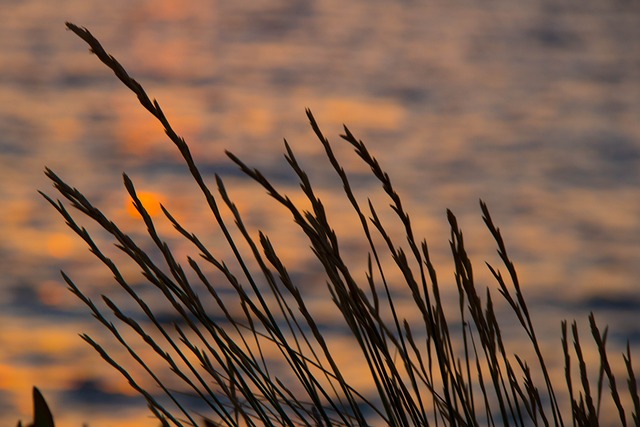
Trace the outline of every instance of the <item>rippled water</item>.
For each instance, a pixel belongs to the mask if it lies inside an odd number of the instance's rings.
[[[107,2],[23,0],[2,2],[0,21],[0,227],[0,424],[29,419],[31,385],[38,385],[49,398],[61,425],[156,425],[147,415],[144,403],[77,336],[78,332],[101,333],[86,311],[65,289],[58,272],[62,268],[94,297],[112,288],[111,278],[36,192],[37,188],[55,196],[42,172],[45,164],[81,190],[128,231],[143,233],[143,224],[129,212],[120,174],[125,170],[150,199],[163,201],[196,232],[215,238],[203,204],[173,146],[131,95],[63,24],[67,20],[89,28],[161,104],[213,184],[213,172],[224,175],[250,225],[275,235],[291,268],[304,274],[311,260],[304,239],[290,232],[289,218],[269,204],[262,191],[242,178],[222,153],[227,148],[264,172],[287,191],[295,193],[297,185],[282,158],[284,136],[291,143],[333,211],[337,232],[346,242],[357,241],[336,183],[307,124],[304,108],[309,107],[351,171],[361,195],[378,194],[365,169],[338,139],[344,123],[371,148],[393,179],[420,233],[427,237],[443,282],[452,284],[445,207],[456,212],[482,284],[491,282],[482,267],[484,259],[496,263],[495,250],[481,222],[477,198],[485,200],[504,233],[549,350],[558,351],[560,317],[584,319],[591,309],[602,323],[611,324],[611,345],[621,346],[628,337],[636,348],[640,342],[640,151],[640,10],[636,4],[621,2],[487,2],[283,1],[112,0]],[[353,244],[353,260],[366,260]]]

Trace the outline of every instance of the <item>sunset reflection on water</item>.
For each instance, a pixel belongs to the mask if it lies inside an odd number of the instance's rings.
[[[364,278],[366,247],[320,146],[314,139],[303,110],[310,107],[363,197],[370,196],[381,206],[388,205],[366,168],[338,138],[344,123],[367,144],[390,175],[410,213],[417,236],[426,236],[440,278],[455,303],[445,207],[457,214],[481,285],[494,285],[482,261],[497,263],[494,246],[481,221],[477,200],[484,199],[505,236],[548,351],[555,355],[559,349],[560,318],[577,318],[584,327],[588,311],[611,326],[610,345],[621,347],[629,337],[638,355],[640,287],[640,8],[633,4],[586,2],[517,4],[508,0],[447,2],[321,1],[315,2],[170,0],[95,2],[30,0],[4,3],[0,21],[0,197],[0,268],[0,424],[29,420],[31,387],[36,384],[48,397],[59,425],[155,426],[142,401],[76,334],[105,337],[84,307],[67,290],[58,272],[61,268],[94,298],[113,289],[111,274],[89,254],[84,243],[72,235],[35,189],[56,197],[42,173],[45,164],[84,193],[112,219],[135,237],[144,236],[144,227],[122,185],[121,172],[131,175],[144,204],[158,217],[158,227],[182,257],[194,254],[157,210],[160,202],[217,250],[224,250],[202,197],[161,127],[74,35],[64,29],[65,20],[87,27],[161,105],[179,134],[185,137],[209,184],[220,174],[251,229],[267,230],[290,269],[302,277],[319,312],[331,304],[307,243],[293,225],[290,218],[223,156],[226,148],[262,171],[296,201],[301,200],[298,185],[282,157],[284,136],[309,172],[360,277]],[[335,352],[347,354],[352,350],[336,335]],[[126,266],[126,274],[140,275],[134,266]]]

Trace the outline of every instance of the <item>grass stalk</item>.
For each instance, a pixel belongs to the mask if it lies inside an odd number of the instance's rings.
[[[575,322],[571,326],[572,347],[566,321],[560,325],[565,387],[559,387],[550,373],[517,273],[499,229],[495,226],[486,204],[480,200],[481,214],[507,275],[492,265],[487,266],[532,348],[515,351],[503,339],[499,317],[494,307],[491,289],[479,289],[455,213],[447,211],[458,301],[457,314],[449,314],[441,298],[440,285],[425,239],[416,238],[410,216],[386,171],[366,146],[345,125],[341,140],[351,147],[379,184],[405,234],[397,238],[369,197],[363,204],[333,148],[309,109],[306,113],[312,130],[324,150],[329,167],[341,182],[346,204],[354,213],[367,245],[366,281],[361,282],[342,251],[342,238],[335,232],[325,206],[291,146],[285,141],[285,158],[310,207],[304,210],[263,174],[229,151],[226,156],[288,213],[308,243],[324,273],[328,296],[332,299],[373,387],[363,391],[354,386],[331,345],[331,337],[315,316],[304,293],[279,256],[266,231],[249,231],[222,178],[215,174],[215,186],[207,184],[184,139],[178,135],[156,100],[151,100],[144,89],[87,29],[68,23],[66,27],[88,44],[91,50],[162,125],[168,138],[178,149],[232,255],[231,265],[162,206],[164,216],[201,257],[179,259],[158,231],[156,223],[138,197],[133,181],[124,173],[124,185],[160,257],[153,257],[100,211],[80,192],[47,168],[45,172],[64,201],[42,194],[113,275],[115,282],[135,304],[135,314],[105,294],[97,305],[63,272],[64,281],[131,358],[135,369],[116,361],[109,350],[86,335],[81,336],[142,395],[163,426],[208,426],[494,426],[593,426],[601,424],[600,399],[612,399],[621,425],[628,425],[628,412],[637,427],[640,404],[629,344],[624,358],[627,389],[619,388],[605,345],[607,332],[601,333],[592,315],[589,320],[600,363],[600,384],[607,380],[610,393],[603,393],[601,384],[595,397],[590,387],[588,367]],[[169,327],[158,318],[153,307],[77,221],[67,206],[94,222],[112,237],[117,248],[138,266],[147,284],[158,291],[179,320]],[[400,292],[408,292],[419,318],[405,316],[396,301]],[[221,275],[233,296],[221,293],[220,283],[208,274],[211,267]],[[148,359],[150,353],[169,369],[157,373]],[[574,379],[572,351],[577,361],[578,379]],[[187,393],[202,403],[194,410]],[[222,209],[229,211],[233,224],[224,220]],[[140,374],[155,385],[153,389],[138,378]],[[524,355],[535,354],[533,365]]]

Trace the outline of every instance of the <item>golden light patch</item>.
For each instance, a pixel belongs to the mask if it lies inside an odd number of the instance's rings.
[[[390,101],[363,99],[333,98],[325,101],[318,111],[317,116],[327,120],[339,123],[347,123],[353,126],[364,127],[383,130],[391,130],[399,128],[404,120],[405,114],[405,110],[398,104]]]
[[[142,156],[147,154],[153,150],[162,134],[162,127],[150,117],[144,117],[139,113],[131,113],[131,115],[127,114],[119,118],[116,128],[117,139],[121,149],[127,153],[133,154],[137,156]]]
[[[145,111],[132,102],[128,102],[124,100],[120,100],[114,104],[113,110],[118,111],[118,116],[115,129],[118,147],[124,153],[142,157],[153,157],[170,155],[178,157],[179,153],[165,134],[162,125]],[[177,95],[170,92],[161,92],[162,99],[167,99],[172,101],[171,105],[161,104],[164,112],[169,119],[175,132],[189,142],[195,140],[202,128],[203,119],[198,111],[199,105],[182,100]],[[170,62],[178,62],[175,57],[171,57]],[[145,51],[154,50],[151,46]]]
[[[3,392],[12,394],[12,403],[16,408],[18,413],[25,414],[29,414],[32,410],[31,389],[37,377],[36,373],[28,367],[22,366],[9,365],[2,363],[0,366],[0,388]],[[36,380],[40,381],[41,379]]]
[[[59,258],[66,258],[70,256],[75,248],[76,242],[72,237],[67,234],[63,233],[54,233],[47,238],[46,247],[48,254],[54,257]]]
[[[4,364],[0,364],[0,390],[10,390],[15,387],[16,384],[25,385],[28,383],[23,377],[24,372],[22,372],[14,366]]]
[[[145,191],[142,191],[137,193],[138,198],[150,216],[152,217],[156,216],[161,213],[160,204],[164,203],[164,197],[158,193]],[[131,198],[128,198],[127,203],[126,211],[131,217],[138,218],[140,217],[140,215],[135,207]]]
[[[77,348],[79,344],[77,340],[77,337],[70,334],[65,330],[60,330],[53,328],[48,328],[39,335],[34,338],[33,343],[39,351],[52,355],[64,354],[71,349]]]

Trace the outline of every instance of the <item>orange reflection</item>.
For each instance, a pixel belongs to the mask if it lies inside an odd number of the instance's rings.
[[[318,117],[322,117],[324,121],[330,121],[342,124],[347,123],[352,126],[365,127],[369,127],[373,129],[390,130],[399,128],[404,120],[405,116],[405,111],[402,106],[394,102],[372,99],[328,98],[314,110]]]
[[[130,100],[123,99],[116,102],[113,108],[119,113],[116,126],[116,137],[118,148],[126,154],[130,154],[139,157],[151,157],[180,156],[173,144],[168,139],[161,124],[146,111]],[[202,108],[198,105],[181,100],[180,95],[159,91],[159,99],[164,100],[161,104],[164,112],[169,119],[176,133],[190,142],[196,139],[202,127],[202,119],[197,110]]]
[[[21,384],[25,382],[20,380],[22,380],[21,374],[15,366],[7,365],[0,362],[0,390],[10,390],[15,387],[16,384]]]
[[[160,204],[164,204],[165,200],[163,196],[158,193],[147,191],[142,191],[137,193],[137,196],[148,213],[152,217],[156,216],[161,213]],[[126,209],[128,214],[132,217],[137,218],[141,216],[136,209],[131,199],[128,199],[128,203]]]
[[[122,150],[128,153],[136,155],[144,155],[151,151],[161,132],[161,126],[150,118],[143,117],[139,117],[131,119],[127,119],[123,117],[117,127],[118,139],[119,145]]]
[[[71,255],[75,246],[76,242],[72,237],[67,234],[61,233],[54,233],[47,238],[46,246],[48,254],[54,257],[59,258],[65,258]]]

